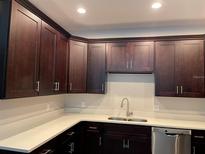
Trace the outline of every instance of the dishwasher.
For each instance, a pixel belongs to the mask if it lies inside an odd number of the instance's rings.
[[[161,128],[153,127],[152,130],[152,154],[191,154],[191,130],[175,129],[165,128]]]

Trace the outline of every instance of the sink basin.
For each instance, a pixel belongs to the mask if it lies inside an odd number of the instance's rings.
[[[112,120],[123,121],[138,122],[147,122],[147,120],[145,119],[131,118],[115,117],[109,117],[108,120]]]
[[[137,122],[147,122],[147,120],[145,119],[139,119],[135,118],[131,118],[126,121]]]
[[[117,117],[109,117],[108,120],[112,120],[123,121],[128,121],[128,119],[127,118]]]

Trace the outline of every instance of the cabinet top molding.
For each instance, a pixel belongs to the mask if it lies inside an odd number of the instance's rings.
[[[172,41],[189,40],[196,40],[205,39],[205,34],[201,34],[199,35],[181,35],[165,36],[158,36],[154,37],[156,36],[148,37],[135,37],[119,38],[108,38],[92,39],[87,39],[87,42],[91,43],[95,43],[97,42],[102,43],[117,42],[121,42],[125,41],[123,42],[142,41]],[[86,40],[86,38],[77,37],[75,36],[71,36],[71,38],[76,38]]]
[[[70,37],[71,35],[70,33],[63,28],[49,17],[36,7],[30,2],[27,0],[14,0],[17,2],[33,13],[49,24],[51,25],[56,29],[63,33],[66,37]]]

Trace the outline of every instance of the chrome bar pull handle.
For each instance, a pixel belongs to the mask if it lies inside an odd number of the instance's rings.
[[[102,146],[102,137],[99,137],[99,146]]]
[[[179,86],[177,86],[177,96],[179,93]]]
[[[197,147],[193,146],[193,154],[196,154],[196,148]]]
[[[183,94],[183,86],[181,86],[181,94]]]
[[[57,90],[60,91],[60,82],[58,82],[57,85]]]
[[[104,83],[102,83],[101,91],[104,92]]]
[[[58,82],[54,82],[54,89],[52,90],[57,91],[58,91]]]
[[[130,63],[130,67],[132,70],[133,66],[133,61],[131,59]]]
[[[127,149],[131,148],[130,147],[130,142],[128,138],[127,145]]]
[[[70,90],[71,92],[72,90],[72,83],[69,84]]]
[[[125,149],[125,139],[123,139],[123,149]]]
[[[37,86],[35,90],[37,91],[35,92],[40,92],[40,81],[37,81],[36,84]]]
[[[128,70],[129,68],[129,62],[127,60],[127,65],[126,66]]]

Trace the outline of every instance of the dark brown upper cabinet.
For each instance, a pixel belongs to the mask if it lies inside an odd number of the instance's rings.
[[[57,31],[52,27],[46,23],[42,21],[41,38],[41,42],[40,61],[40,76],[39,85],[41,85],[37,88],[39,88],[39,94],[42,95],[46,95],[53,94],[55,86],[54,82],[55,72],[55,59],[57,40]]]
[[[130,68],[131,72],[142,73],[151,73],[153,72],[153,68],[154,56],[153,58],[154,50],[154,43],[152,42],[131,42],[133,43],[128,43],[128,49],[130,56]]]
[[[8,54],[7,67],[7,71],[6,94],[6,98],[26,97],[33,96],[37,95],[38,93],[36,90],[36,83],[38,79],[39,50],[40,44],[40,40],[41,20],[36,16],[27,10],[15,1],[12,1],[11,21],[10,28],[9,49]]]
[[[69,72],[69,92],[72,93],[85,93],[86,91],[86,84],[87,60],[87,43],[71,40],[70,41],[70,55]]]
[[[157,96],[176,96],[175,74],[175,42],[163,41],[165,42],[156,42],[155,47],[155,87],[156,87],[155,91]]]
[[[60,33],[58,33],[57,42],[57,48],[55,56],[55,73],[54,88],[54,92],[57,93],[67,93],[67,89],[68,69],[68,62],[69,58],[68,41],[67,37]]]
[[[191,97],[204,97],[204,40],[186,40],[188,41],[158,42],[156,44],[155,68],[156,90],[156,96],[168,96]]]
[[[106,46],[104,43],[100,43],[98,44],[89,44],[88,47],[87,67],[87,92],[90,93],[97,93],[101,94],[105,93],[106,83],[106,58],[105,60],[106,54]]]
[[[176,43],[176,52],[175,69],[175,73],[176,85],[178,89],[178,93],[180,96],[189,97],[203,97],[204,95],[204,79],[205,81],[204,74],[204,41],[202,40],[193,40],[189,41],[180,41]]]
[[[127,43],[108,43],[107,46],[107,70],[108,72],[119,73],[127,72],[129,68],[128,58]]]
[[[122,43],[108,43],[107,46],[107,71],[111,73],[152,73],[153,71],[153,62],[154,56],[153,58],[154,48],[154,43],[152,42],[124,42]]]

